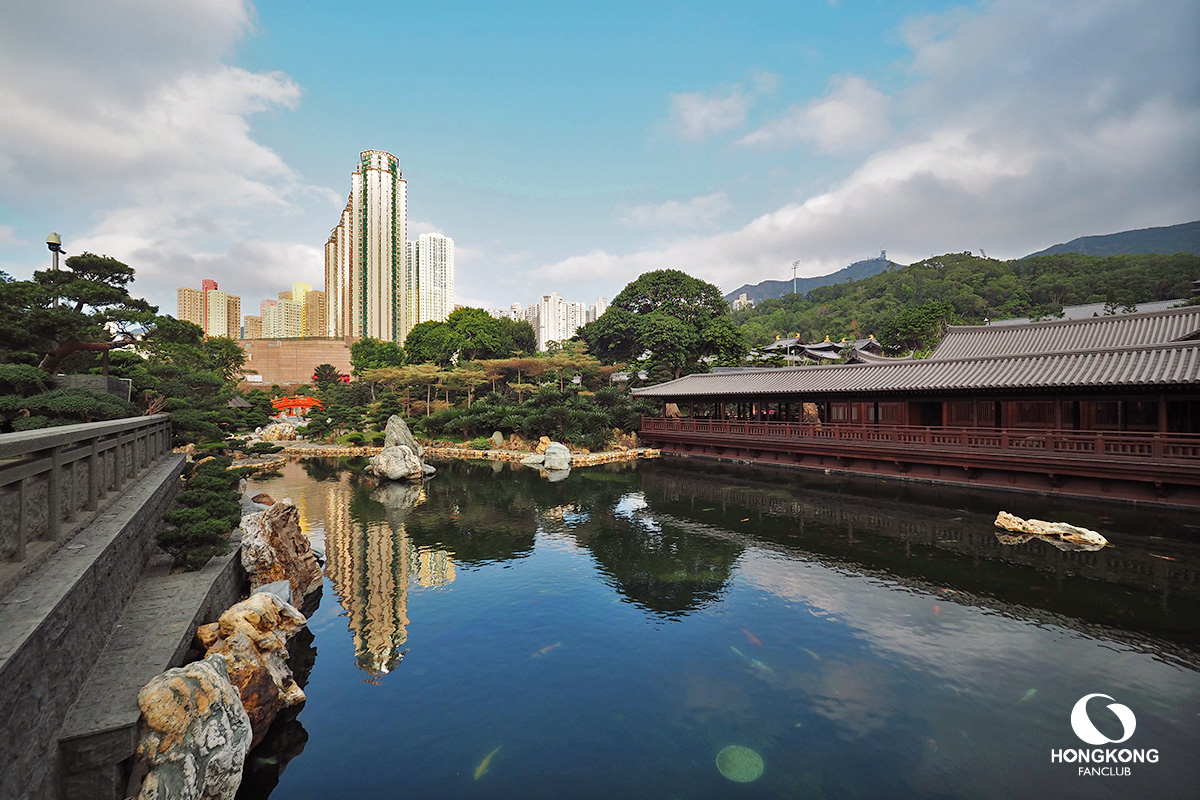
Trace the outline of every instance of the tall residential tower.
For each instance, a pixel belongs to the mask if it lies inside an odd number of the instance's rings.
[[[351,191],[340,221],[331,233],[325,247],[325,288],[327,311],[327,336],[365,336],[401,343],[414,323],[410,317],[407,224],[407,187],[395,156],[382,151],[369,150],[361,153],[359,166],[353,172]]]
[[[416,240],[408,243],[408,292],[409,318],[411,325],[429,321],[445,321],[453,309],[454,281],[454,240],[438,233],[423,233]]]

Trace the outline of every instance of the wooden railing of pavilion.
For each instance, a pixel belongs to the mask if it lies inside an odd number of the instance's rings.
[[[853,425],[647,417],[642,420],[641,437],[667,451],[819,467],[833,467],[855,472],[901,475],[1053,491],[1069,478],[1120,482],[1125,488],[1103,485],[1071,487],[1084,493],[1132,499],[1162,499],[1171,486],[1200,487],[1200,435],[1105,431]],[[1147,485],[1152,493],[1125,491],[1130,483]],[[1019,474],[1038,474],[1038,483],[1028,483],[1015,479]],[[942,475],[942,468],[957,468],[961,474]]]

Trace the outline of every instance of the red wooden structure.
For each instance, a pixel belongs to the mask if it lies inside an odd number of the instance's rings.
[[[273,399],[272,404],[274,409],[290,416],[304,416],[311,408],[323,408],[322,403],[315,398],[307,396],[289,396]]]

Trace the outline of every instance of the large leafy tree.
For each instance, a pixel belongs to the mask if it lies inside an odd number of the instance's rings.
[[[6,275],[0,276],[0,338],[7,360],[18,361],[34,358],[42,370],[55,373],[69,356],[82,352],[105,352],[134,345],[134,331],[148,323],[156,310],[144,300],[129,296],[128,287],[134,276],[134,270],[116,259],[88,253],[66,258],[64,269],[37,271],[31,281],[13,281]]]
[[[456,353],[452,340],[452,330],[446,323],[435,321],[428,321],[415,325],[405,338],[405,359],[408,364],[418,364],[431,363],[446,367]]]
[[[587,343],[590,350],[607,361],[632,361],[647,357],[650,366],[663,366],[675,377],[703,368],[700,358],[713,357],[722,362],[738,361],[748,350],[744,338],[729,317],[729,308],[717,287],[676,270],[658,270],[641,275],[621,291],[601,318],[581,328],[577,335]]]
[[[536,335],[528,322],[494,318],[482,309],[469,307],[455,310],[445,322],[427,321],[414,326],[405,339],[406,364],[433,363],[447,367],[453,360],[470,361],[493,358],[505,358],[536,349]]]
[[[402,366],[404,362],[404,351],[402,347],[394,342],[367,337],[354,341],[350,348],[350,358],[353,376],[361,376],[365,370]]]

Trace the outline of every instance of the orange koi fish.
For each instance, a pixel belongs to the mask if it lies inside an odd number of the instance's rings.
[[[750,643],[756,646],[762,646],[761,640],[742,626],[740,629]]]

